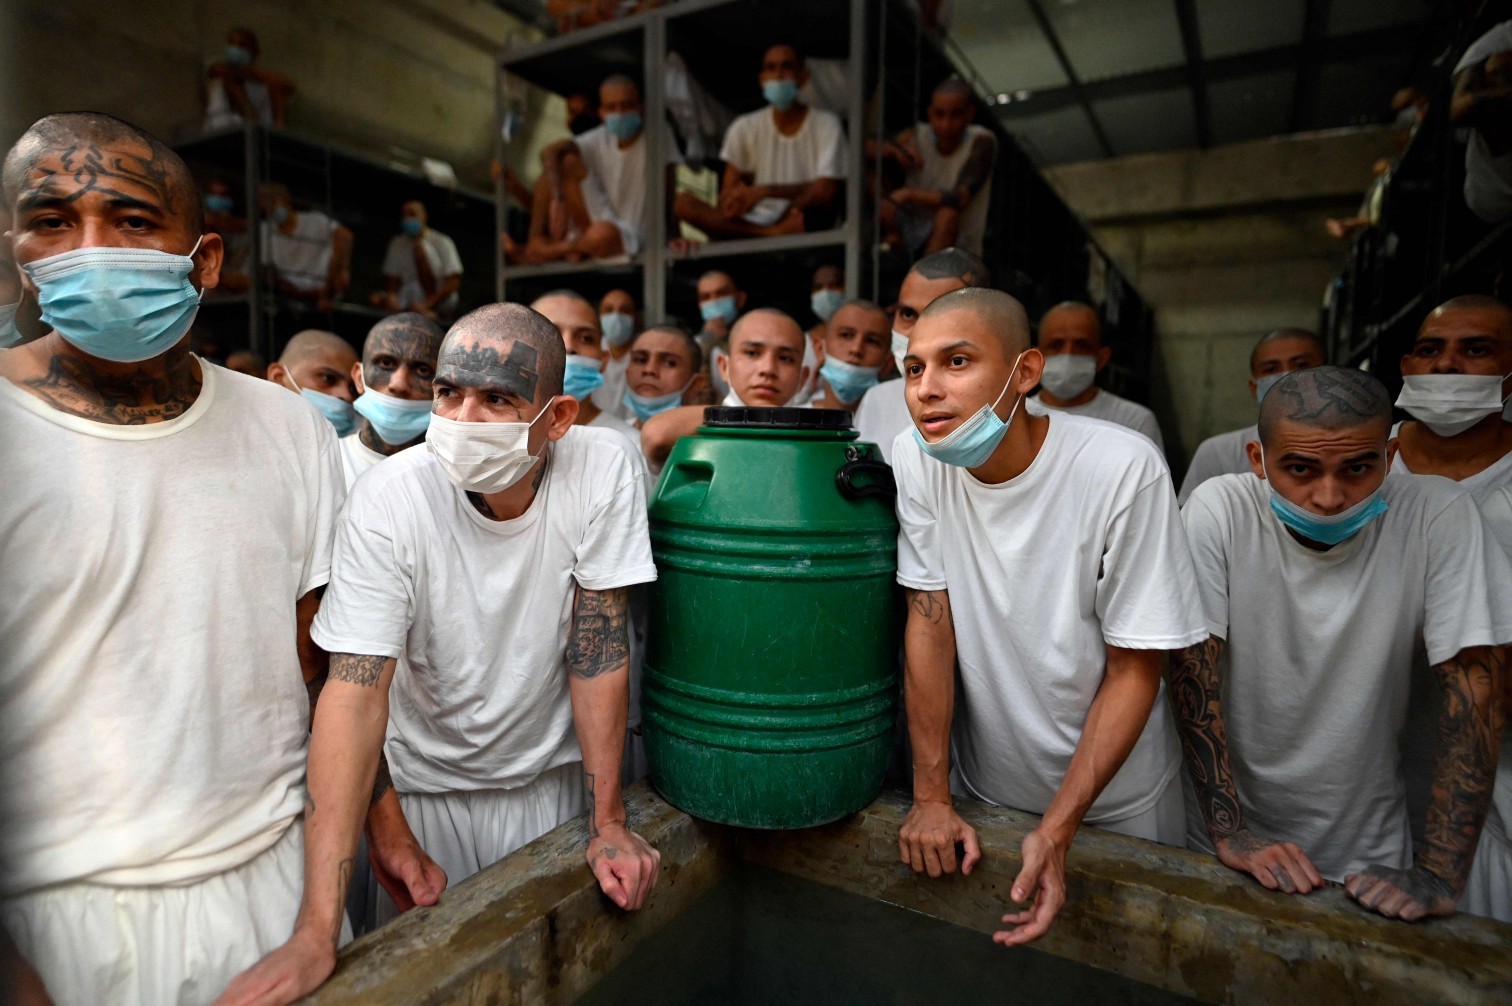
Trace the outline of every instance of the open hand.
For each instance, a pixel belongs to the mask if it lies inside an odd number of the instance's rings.
[[[603,892],[621,908],[631,912],[642,908],[659,878],[660,852],[622,823],[613,822],[604,825],[589,842],[586,858]]]
[[[335,965],[335,946],[330,934],[320,934],[305,928],[297,928],[289,941],[266,956],[255,965],[234,978],[212,1006],[282,1006],[292,1003],[313,991],[331,975]]]
[[[1429,917],[1452,915],[1456,907],[1456,899],[1447,882],[1418,867],[1407,870],[1398,869],[1376,864],[1367,867],[1364,872],[1345,876],[1345,889],[1349,896],[1365,907],[1386,917],[1414,921]]]
[[[1224,865],[1240,872],[1247,872],[1269,890],[1280,890],[1285,893],[1305,894],[1323,886],[1323,878],[1300,847],[1291,842],[1273,842],[1259,837],[1247,829],[1242,829],[1214,843],[1218,858]]]
[[[959,841],[965,847],[960,865],[962,874],[969,874],[982,856],[975,830],[961,819],[949,802],[915,802],[899,830],[900,859],[916,872],[926,872],[933,878],[956,870],[956,845]]]
[[[1036,829],[1026,836],[1021,847],[1023,862],[1022,868],[1011,889],[1010,895],[1016,904],[1030,903],[1027,909],[1002,915],[1002,922],[1014,927],[993,933],[993,941],[1006,946],[1021,945],[1035,940],[1046,932],[1065,903],[1066,897],[1065,872],[1065,849]]]

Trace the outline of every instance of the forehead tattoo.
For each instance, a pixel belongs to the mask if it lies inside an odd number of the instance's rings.
[[[445,350],[440,362],[440,378],[446,382],[467,386],[489,386],[510,392],[527,401],[535,401],[538,379],[536,348],[516,339],[510,347],[507,356],[501,357],[496,346],[478,342],[456,344]]]
[[[417,325],[402,323],[385,324],[372,332],[366,357],[370,358],[385,354],[393,356],[401,360],[431,360],[436,357],[441,339],[441,333],[428,330]]]
[[[21,208],[56,199],[71,203],[95,191],[111,198],[140,202],[145,192],[168,213],[175,212],[172,175],[169,166],[149,147],[145,155],[119,147],[104,148],[93,142],[79,142],[68,145],[37,145],[27,160],[25,173],[34,180],[20,200]],[[70,192],[66,184],[71,181],[74,187]]]

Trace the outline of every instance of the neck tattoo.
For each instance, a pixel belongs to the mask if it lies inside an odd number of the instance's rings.
[[[72,354],[54,354],[45,375],[22,381],[27,390],[60,411],[94,421],[116,425],[143,425],[175,419],[187,412],[199,395],[203,381],[187,347],[176,347],[166,353],[162,362],[150,361],[151,365],[123,373],[100,369],[87,358]]]

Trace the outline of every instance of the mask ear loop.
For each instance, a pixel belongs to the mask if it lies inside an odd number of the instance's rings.
[[[1008,379],[998,397],[991,406],[991,411],[996,415],[996,409],[1011,386],[1024,354],[1021,352],[1016,358]],[[1025,398],[1021,394],[1010,411],[1010,416],[1003,420],[1005,427],[1011,423],[1019,407]]]

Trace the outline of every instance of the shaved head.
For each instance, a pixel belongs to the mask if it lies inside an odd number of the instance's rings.
[[[296,334],[289,340],[276,362],[282,364],[287,368],[292,368],[316,355],[328,354],[332,356],[345,358],[347,367],[357,361],[357,353],[347,341],[334,333],[322,330],[308,329]]]
[[[1280,422],[1291,422],[1312,429],[1331,431],[1349,430],[1379,424],[1383,438],[1389,433],[1391,422],[1391,400],[1384,386],[1373,376],[1357,369],[1326,366],[1292,371],[1278,381],[1260,404],[1259,434],[1262,445],[1271,445]]]
[[[3,182],[7,202],[14,211],[23,201],[29,204],[55,197],[72,201],[87,191],[105,192],[115,198],[156,202],[166,215],[181,219],[195,235],[204,230],[203,208],[194,179],[182,159],[152,134],[120,119],[102,113],[85,111],[53,114],[37,120],[13,146],[4,161]]]
[[[1438,306],[1429,314],[1420,327],[1420,332],[1432,322],[1451,312],[1466,311],[1486,312],[1497,317],[1501,328],[1512,335],[1512,307],[1492,296],[1477,294],[1454,297]]]
[[[1250,358],[1250,371],[1254,372],[1258,362],[1258,357],[1264,347],[1280,341],[1291,340],[1304,340],[1310,342],[1317,348],[1320,358],[1326,358],[1326,353],[1322,341],[1316,333],[1305,329],[1297,328],[1280,328],[1270,332],[1257,341],[1252,350]]]
[[[974,96],[972,90],[960,77],[953,75],[943,81],[934,88],[932,95],[939,97],[963,97],[969,101],[974,101]]]
[[[1063,301],[1051,307],[1041,318],[1039,327],[1043,329],[1054,321],[1076,319],[1090,323],[1091,334],[1101,343],[1101,324],[1098,312],[1092,306],[1076,301]]]
[[[519,304],[499,303],[482,306],[459,319],[447,333],[440,350],[436,379],[461,387],[495,387],[532,403],[542,403],[562,393],[566,351],[559,329],[539,312]]]
[[[761,327],[767,332],[779,334],[801,353],[804,351],[805,337],[803,330],[792,317],[779,309],[771,308],[759,308],[748,312],[737,320],[730,333],[729,343],[733,350],[743,332],[753,327]]]
[[[694,373],[698,372],[702,368],[704,360],[703,350],[694,336],[686,330],[678,326],[670,324],[663,324],[650,327],[637,334],[631,345],[632,349],[640,342],[641,338],[649,334],[656,333],[672,335],[680,342],[690,361]]]
[[[404,312],[389,316],[378,322],[370,331],[364,342],[363,351],[364,367],[371,367],[375,356],[386,353],[401,359],[426,359],[434,365],[444,333],[436,321],[414,312]]]
[[[959,248],[951,247],[921,258],[910,271],[928,280],[955,279],[967,287],[988,287],[991,282],[989,269],[980,257]]]
[[[1011,360],[1030,347],[1029,325],[1026,311],[1020,302],[1006,293],[986,288],[966,287],[944,294],[932,302],[920,316],[920,320],[966,310],[982,321],[991,333],[998,338],[1007,359]]]

